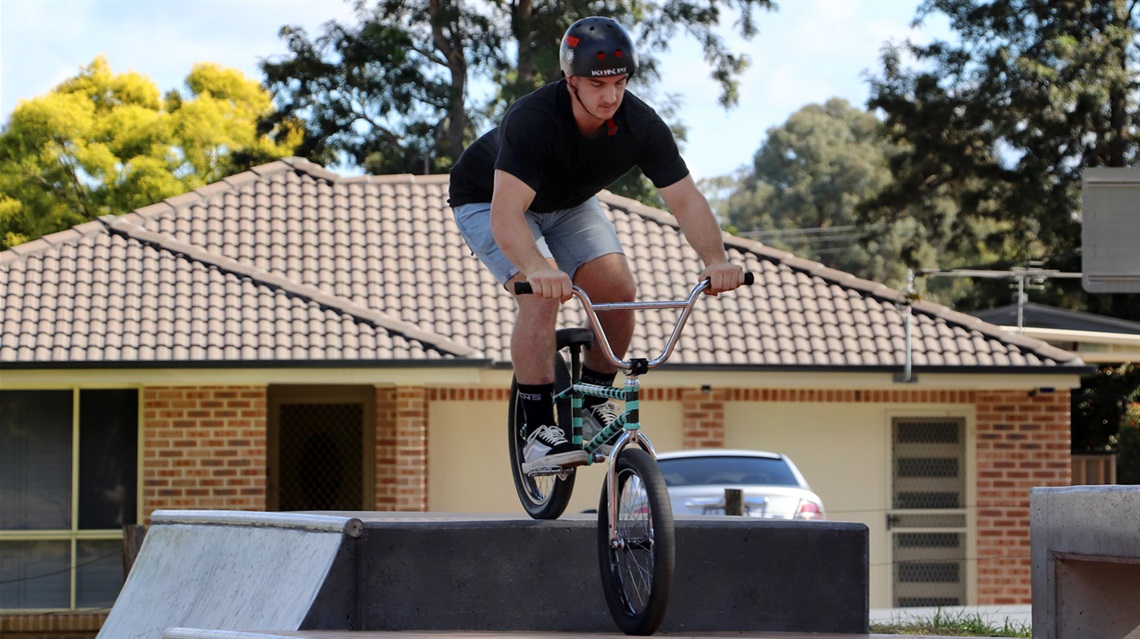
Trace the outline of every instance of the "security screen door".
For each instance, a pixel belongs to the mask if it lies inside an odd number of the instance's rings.
[[[893,447],[892,508],[887,515],[887,526],[891,539],[893,576],[892,583],[893,607],[928,607],[962,605],[967,604],[967,533],[965,439],[965,422],[959,418],[906,417],[893,419]]]
[[[375,431],[374,390],[370,387],[324,387],[272,386],[269,391],[270,422],[268,448],[268,509],[275,511],[352,511],[372,509],[374,498]]]

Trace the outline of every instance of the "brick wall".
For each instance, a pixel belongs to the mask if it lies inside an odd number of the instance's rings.
[[[1030,602],[1028,493],[1033,486],[1068,485],[1071,480],[1069,449],[1069,391],[1030,396],[1024,391],[935,391],[911,389],[824,391],[815,390],[651,388],[643,390],[644,401],[681,401],[684,412],[684,447],[715,447],[724,445],[724,408],[727,401],[770,401],[862,403],[966,403],[977,405],[977,496],[978,500],[977,581],[978,604],[1012,604]],[[149,388],[145,390],[144,509],[148,513],[158,508],[265,509],[266,469],[266,393],[263,387],[203,387],[195,388]],[[507,401],[505,389],[427,389],[419,387],[384,387],[376,389],[376,453],[375,506],[377,510],[422,511],[427,509],[428,402],[440,399],[460,401]]]
[[[421,387],[399,387],[395,389],[394,424],[395,445],[394,454],[395,484],[395,510],[419,512],[427,511],[428,471],[428,391]]]
[[[1007,605],[1031,603],[1029,491],[1037,486],[1066,486],[1071,484],[1070,421],[1070,394],[1067,390],[1031,395],[1026,391],[974,391],[889,389],[879,390],[740,389],[706,391],[678,389],[684,408],[684,448],[724,446],[724,401],[834,402],[847,403],[901,403],[976,404],[977,551],[976,574],[978,605]]]
[[[398,478],[396,449],[397,445],[397,395],[395,387],[376,387],[375,416],[376,421],[375,434],[375,460],[375,509],[381,511],[399,511]]]
[[[1031,597],[1030,528],[1029,491],[1037,486],[1066,486],[1071,484],[1070,434],[1070,393],[1066,390],[1033,396],[1024,391],[979,392],[977,406],[977,505],[978,509],[977,570],[978,603],[982,605],[1029,604]]]
[[[149,387],[144,390],[143,443],[143,509],[146,516],[157,509],[266,510],[267,454],[267,404],[265,387],[233,386],[229,387]]]
[[[724,429],[724,409],[727,391],[723,390],[685,390],[680,393],[683,406],[683,448],[723,448],[725,436]]]
[[[106,613],[64,613],[25,614],[0,615],[0,637],[7,639],[86,639],[95,637],[107,617]]]

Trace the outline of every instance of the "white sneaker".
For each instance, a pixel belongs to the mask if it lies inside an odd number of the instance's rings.
[[[566,439],[564,431],[556,426],[543,425],[531,432],[524,447],[524,462],[521,469],[526,473],[538,468],[555,467],[567,468],[585,464],[587,460],[587,453],[582,449],[575,446]]]
[[[616,420],[622,413],[621,408],[611,400],[595,405],[592,409],[586,409],[582,410],[583,426],[583,438],[586,442],[590,441]],[[600,452],[608,454],[612,447],[612,443],[620,432],[619,430],[609,441],[600,448]]]

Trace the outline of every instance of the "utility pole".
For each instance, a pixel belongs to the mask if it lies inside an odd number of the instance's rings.
[[[1082,273],[1075,273],[1063,272],[1052,269],[1043,269],[1040,262],[1030,262],[1024,267],[1015,267],[1008,271],[964,269],[923,269],[918,272],[921,276],[942,277],[963,277],[1016,280],[1010,284],[1010,288],[1016,288],[1017,318],[1017,333],[1024,333],[1024,306],[1028,300],[1028,290],[1033,289],[1041,290],[1046,279],[1062,279],[1083,278]]]

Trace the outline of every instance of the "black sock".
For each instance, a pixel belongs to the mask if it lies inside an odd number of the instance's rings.
[[[616,377],[617,372],[603,373],[591,369],[583,365],[581,377],[581,382],[589,384],[608,387],[612,386]],[[588,409],[608,401],[607,398],[589,396],[583,397],[583,408]]]
[[[519,397],[528,427],[533,429],[543,425],[555,425],[553,398],[554,383],[546,384],[530,385],[518,384],[518,391]]]

